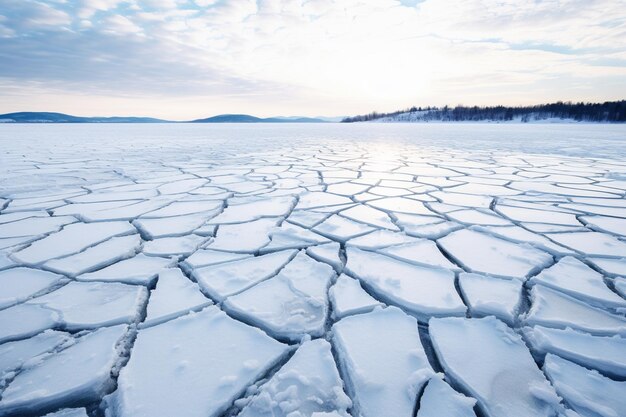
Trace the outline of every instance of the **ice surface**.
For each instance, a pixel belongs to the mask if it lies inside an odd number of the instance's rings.
[[[626,236],[626,218],[598,216],[581,216],[581,220],[590,228],[594,230],[611,233],[623,236]]]
[[[384,309],[378,309],[369,313],[350,316],[334,324],[332,330],[334,347],[337,351],[341,366],[347,378],[346,382],[353,399],[353,414],[364,417],[394,416],[399,417],[412,417],[418,393],[426,382],[434,374],[421,344],[416,320],[394,307]]]
[[[69,216],[59,216],[57,217],[31,217],[4,223],[0,223],[0,238],[11,238],[27,236],[35,236],[42,235],[58,231],[65,225],[73,223],[77,221],[76,218]]]
[[[422,239],[411,243],[388,247],[380,250],[380,252],[390,256],[407,262],[414,263],[419,265],[440,267],[455,270],[460,270],[460,268],[448,260],[439,250],[434,242],[426,239]]]
[[[512,207],[503,205],[499,205],[497,211],[512,220],[523,222],[544,223],[571,226],[579,226],[580,224],[574,214],[564,213],[558,211],[540,210],[518,207]]]
[[[552,257],[546,253],[528,245],[512,243],[477,231],[464,229],[452,233],[438,240],[443,249],[447,252],[461,264],[474,272],[479,272],[506,277],[512,277],[522,279],[552,262]]]
[[[135,220],[133,223],[142,233],[150,239],[154,239],[164,237],[185,236],[201,226],[218,211],[211,213],[201,213],[179,216],[154,219],[143,219]]]
[[[28,301],[26,305],[30,305],[43,308],[58,314],[59,324],[69,330],[89,329],[104,326],[108,326],[135,321],[139,316],[141,308],[147,297],[147,291],[145,287],[115,283],[86,282],[71,282],[59,289],[47,294]]]
[[[321,336],[324,331],[324,327],[329,311],[329,303],[327,297],[327,291],[332,278],[335,274],[333,269],[328,265],[314,260],[304,253],[302,251],[274,277],[262,282],[251,288],[239,294],[229,297],[223,304],[226,311],[266,330],[276,337],[296,341],[306,334],[313,336]]]
[[[378,306],[384,305],[364,291],[359,281],[342,274],[335,283],[329,290],[329,295],[333,308],[333,318],[340,319],[346,316],[370,311]]]
[[[309,209],[321,207],[340,205],[348,203],[352,203],[352,200],[344,196],[339,195],[330,193],[322,192],[310,192],[304,194],[300,196],[296,209]]]
[[[396,231],[400,229],[392,222],[388,214],[374,208],[363,205],[359,205],[340,212],[341,216],[376,227],[386,229],[394,230]]]
[[[342,417],[348,417],[347,408],[351,407],[351,401],[343,391],[343,382],[340,378],[331,351],[330,343],[322,339],[316,339],[302,344],[288,362],[265,384],[261,388],[260,392],[252,398],[239,415],[241,417],[273,417],[310,416],[316,413],[333,412]]]
[[[76,278],[81,281],[117,281],[130,284],[136,284],[149,285],[155,280],[158,273],[165,268],[172,266],[175,263],[169,259],[148,256],[139,254],[129,259],[123,260],[100,270],[80,275]]]
[[[209,245],[209,249],[228,251],[239,253],[254,253],[270,242],[269,233],[274,227],[278,225],[279,220],[274,218],[265,218],[245,223],[220,225],[215,240]]]
[[[253,255],[245,254],[233,253],[211,250],[200,249],[195,252],[181,263],[187,268],[192,269],[210,265],[214,265],[227,262],[244,259],[252,256]]]
[[[175,237],[169,237],[161,238],[146,242],[143,248],[142,252],[147,255],[154,256],[190,255],[197,250],[199,246],[203,244],[207,239],[201,236],[192,234],[187,236]]]
[[[421,202],[402,197],[392,197],[388,198],[385,198],[368,202],[367,205],[377,208],[384,211],[397,212],[401,213],[414,214],[431,215],[435,214],[430,210]]]
[[[175,202],[164,207],[147,213],[140,216],[143,218],[157,218],[179,216],[198,213],[208,211],[212,212],[221,208],[223,203],[222,200],[209,200],[207,201],[183,201]]]
[[[596,369],[608,375],[614,375],[621,378],[626,378],[626,357],[624,353],[626,349],[626,339],[619,336],[608,337],[596,336],[586,333],[569,329],[555,329],[536,326],[532,328],[524,328],[524,334],[534,352],[541,357],[547,353],[552,353],[582,365],[586,367]]]
[[[105,390],[89,400],[75,387],[54,405],[29,412],[32,417],[59,410],[88,414],[176,416],[181,414],[231,416],[264,408],[278,415],[321,417],[470,414],[471,392],[482,392],[482,378],[457,381],[449,371],[434,378],[429,364],[441,371],[427,321],[432,317],[471,317],[469,323],[494,314],[522,335],[539,368],[548,352],[620,382],[625,380],[626,246],[626,180],[624,127],[616,125],[444,124],[306,124],[243,125],[177,124],[143,125],[4,125],[0,127],[0,340],[0,392],[18,376],[58,357],[91,333],[122,324],[129,326]],[[513,394],[501,414],[512,415],[533,396],[554,404],[554,391],[540,384],[524,386],[530,361],[517,359],[521,345],[499,356],[492,353],[509,341],[510,331],[481,339],[478,356],[465,353],[464,362],[477,364],[479,378],[485,369],[504,369],[492,385]],[[55,370],[32,386],[39,396],[52,391],[64,373]],[[457,331],[445,344],[451,349],[470,351],[474,338]],[[115,395],[123,400],[101,402],[103,395],[116,387],[131,352],[133,367]],[[568,399],[554,409],[554,417],[578,416]],[[331,356],[321,347],[327,340],[335,344],[332,354],[342,369],[338,377]],[[352,409],[340,394],[341,385],[356,404]],[[241,329],[238,337],[225,337],[231,327]],[[346,335],[346,349],[339,343],[342,324]],[[520,389],[510,388],[519,372]],[[565,386],[576,386],[567,372]],[[221,331],[210,316],[220,316]],[[294,344],[288,349],[275,339]],[[323,368],[325,380],[315,379]]]
[[[347,247],[356,247],[362,249],[366,249],[373,250],[385,248],[390,246],[399,245],[407,243],[416,242],[417,239],[407,235],[386,230],[377,230],[355,238],[350,239],[346,244]]]
[[[19,303],[60,283],[63,277],[55,273],[28,268],[19,267],[0,271],[0,309]]]
[[[537,324],[548,327],[563,328],[569,327],[598,335],[612,335],[617,334],[626,335],[626,318],[591,306],[569,296],[539,284],[531,289],[530,295],[532,304],[530,309],[523,319],[526,324],[533,325]]]
[[[417,417],[475,417],[476,415],[473,410],[476,400],[465,396],[457,392],[453,389],[436,374],[428,383],[424,391],[420,401]]]
[[[2,381],[6,375],[10,377],[14,376],[13,372],[23,367],[27,367],[31,364],[43,359],[57,348],[63,345],[73,343],[73,338],[67,333],[52,330],[48,330],[28,339],[4,343],[0,345],[0,389],[3,385]]]
[[[416,315],[423,321],[427,321],[429,317],[450,315],[457,316],[465,316],[466,308],[455,288],[454,281],[454,273],[440,268],[428,268],[399,261],[395,259],[372,252],[368,252],[355,248],[347,248],[347,258],[346,273],[359,279],[374,293],[378,295],[381,300],[404,308]]]
[[[605,272],[609,274],[620,275],[626,276],[626,258],[619,258],[615,259],[607,258],[588,258],[591,263]]]
[[[47,414],[43,417],[88,417],[88,416],[85,409],[81,408],[82,409],[64,409],[57,412]]]
[[[340,248],[340,244],[336,242],[330,242],[330,243],[314,246],[309,247],[306,252],[310,256],[318,261],[327,263],[332,266],[338,271],[343,268],[343,263],[339,255]]]
[[[626,252],[626,244],[613,236],[597,232],[574,232],[572,233],[555,233],[550,235],[550,238],[558,243],[578,251],[587,256],[596,256],[623,257]]]
[[[274,275],[296,255],[296,251],[292,250],[286,250],[256,257],[246,258],[229,262],[221,263],[217,265],[211,265],[194,270],[193,275],[203,290],[213,298],[220,301],[231,295],[239,293]]]
[[[618,417],[626,415],[626,382],[614,381],[600,374],[596,371],[590,370],[548,353],[543,367],[544,371],[553,384],[558,394],[576,411],[582,416]]]
[[[370,226],[337,215],[333,215],[322,223],[314,227],[313,230],[324,236],[339,242],[345,242],[350,239],[359,236],[369,233],[376,230]]]
[[[54,327],[59,322],[59,314],[56,312],[38,305],[19,304],[0,311],[0,343],[30,337],[44,330]]]
[[[526,242],[540,249],[560,255],[574,254],[575,252],[572,250],[556,244],[544,236],[530,231],[519,226],[511,226],[499,227],[486,226],[483,230],[498,237],[520,243]]]
[[[272,339],[261,331],[230,318],[216,307],[210,306],[198,313],[193,313],[159,325],[140,330],[134,345],[129,362],[120,373],[117,391],[109,398],[110,416],[147,417],[167,417],[179,415],[183,409],[186,417],[213,417],[221,415],[246,388],[258,379],[284,356],[288,350],[286,346]]]
[[[538,283],[545,286],[562,292],[594,306],[617,309],[622,308],[626,308],[626,301],[611,291],[606,285],[602,275],[590,268],[580,261],[572,257],[565,257],[552,267],[544,270],[538,275],[528,281],[533,284]]]
[[[518,280],[510,280],[497,278],[471,273],[461,273],[459,276],[459,285],[464,299],[468,304],[470,312],[474,317],[481,317],[493,315],[504,321],[509,325],[513,325],[519,311],[522,300],[522,283]]]
[[[53,259],[45,263],[43,267],[59,273],[74,277],[109,265],[121,260],[128,258],[134,255],[141,245],[141,239],[139,235],[136,234],[127,236],[114,237],[102,243],[87,249],[82,252],[59,259]]]
[[[147,316],[140,326],[146,327],[158,324],[187,313],[191,311],[198,311],[212,303],[202,294],[197,284],[191,281],[177,268],[163,270],[159,274],[158,281],[155,289],[151,291],[149,302],[147,309]]]
[[[120,349],[118,345],[127,332],[127,326],[122,325],[100,329],[82,337],[73,345],[57,354],[52,355],[43,361],[18,373],[3,392],[0,404],[0,414],[11,414],[47,411],[65,403],[75,402],[85,404],[98,399],[112,388],[113,381],[111,373],[118,360]]]
[[[616,278],[614,281],[614,285],[615,289],[622,297],[626,298],[626,278]]]
[[[287,197],[279,197],[271,199],[264,199],[247,203],[230,205],[220,214],[210,220],[210,223],[219,224],[239,223],[248,222],[264,217],[274,217],[286,215],[291,209],[295,202],[293,198]]]
[[[478,319],[452,318],[434,318],[429,321],[429,330],[436,353],[447,375],[466,392],[478,400],[478,404],[487,417],[504,417],[555,416],[559,399],[553,389],[538,368],[520,336],[502,322],[493,317]]]
[[[13,254],[14,259],[20,262],[33,265],[41,263],[54,258],[58,258],[80,252],[90,247],[106,240],[112,237],[131,234],[136,232],[135,228],[127,222],[103,222],[101,223],[76,223],[67,225],[62,230],[47,237],[41,240],[36,241],[26,248]]]

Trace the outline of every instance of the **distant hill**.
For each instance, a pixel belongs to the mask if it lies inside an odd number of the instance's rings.
[[[0,123],[162,123],[167,122],[166,120],[144,117],[82,117],[69,115],[60,113],[48,112],[18,112],[0,115]]]
[[[346,118],[341,121],[345,123],[370,121],[375,122],[476,122],[484,121],[491,122],[509,122],[538,123],[570,121],[575,122],[606,122],[617,123],[626,122],[626,100],[612,102],[596,103],[582,103],[560,102],[531,106],[508,107],[504,106],[478,107],[459,106],[453,107],[414,107],[389,113],[373,113]]]
[[[15,112],[0,115],[0,123],[176,123],[171,121],[161,119],[145,117],[83,117],[51,112]],[[242,114],[224,114],[207,118],[177,123],[327,123],[329,121],[319,118],[297,117],[282,117],[260,118],[254,116]]]
[[[326,121],[318,118],[296,117],[281,117],[261,118],[244,114],[224,114],[207,118],[194,120],[190,123],[325,123]]]

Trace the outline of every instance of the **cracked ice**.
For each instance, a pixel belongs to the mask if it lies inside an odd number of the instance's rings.
[[[104,136],[100,127],[21,127],[0,130],[0,416],[166,417],[177,416],[393,417],[462,416],[516,417],[537,416],[626,416],[626,170],[623,145],[605,143],[597,153],[584,141],[570,157],[544,144],[536,130],[525,145],[513,138],[497,150],[494,141],[436,141],[360,139],[336,128],[281,127],[257,140],[217,128],[181,128],[187,134],[176,141],[154,127],[118,127]],[[563,144],[573,128],[562,127],[555,133]],[[497,126],[472,131],[493,136]]]

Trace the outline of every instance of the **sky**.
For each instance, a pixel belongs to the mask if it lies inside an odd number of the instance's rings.
[[[374,0],[368,1],[344,0],[0,0],[0,113],[19,111],[55,111],[85,116],[138,115],[184,120],[226,113],[246,113],[261,116],[339,116],[431,105],[522,105],[558,101],[602,101],[626,99],[626,0]]]

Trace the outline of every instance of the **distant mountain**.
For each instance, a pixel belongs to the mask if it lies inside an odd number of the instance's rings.
[[[145,117],[83,117],[51,112],[15,112],[0,115],[0,123],[325,123],[329,121],[320,118],[298,117],[279,117],[261,118],[249,115],[241,114],[224,114],[202,119],[182,122],[174,122],[161,119]]]
[[[144,117],[82,117],[69,115],[60,113],[48,112],[18,112],[0,115],[0,123],[163,123],[167,122],[166,120]]]
[[[261,118],[244,114],[224,114],[207,118],[194,120],[190,123],[325,123],[325,120],[315,118],[299,117],[281,117]]]
[[[414,107],[389,113],[373,113],[346,118],[341,121],[345,123],[358,122],[414,122],[418,123],[431,122],[520,122],[524,123],[577,122],[606,122],[615,123],[626,122],[626,100],[612,102],[596,103],[584,103],[560,102],[530,106],[507,107],[503,106],[480,107],[476,106],[470,107],[465,106],[447,107]]]

